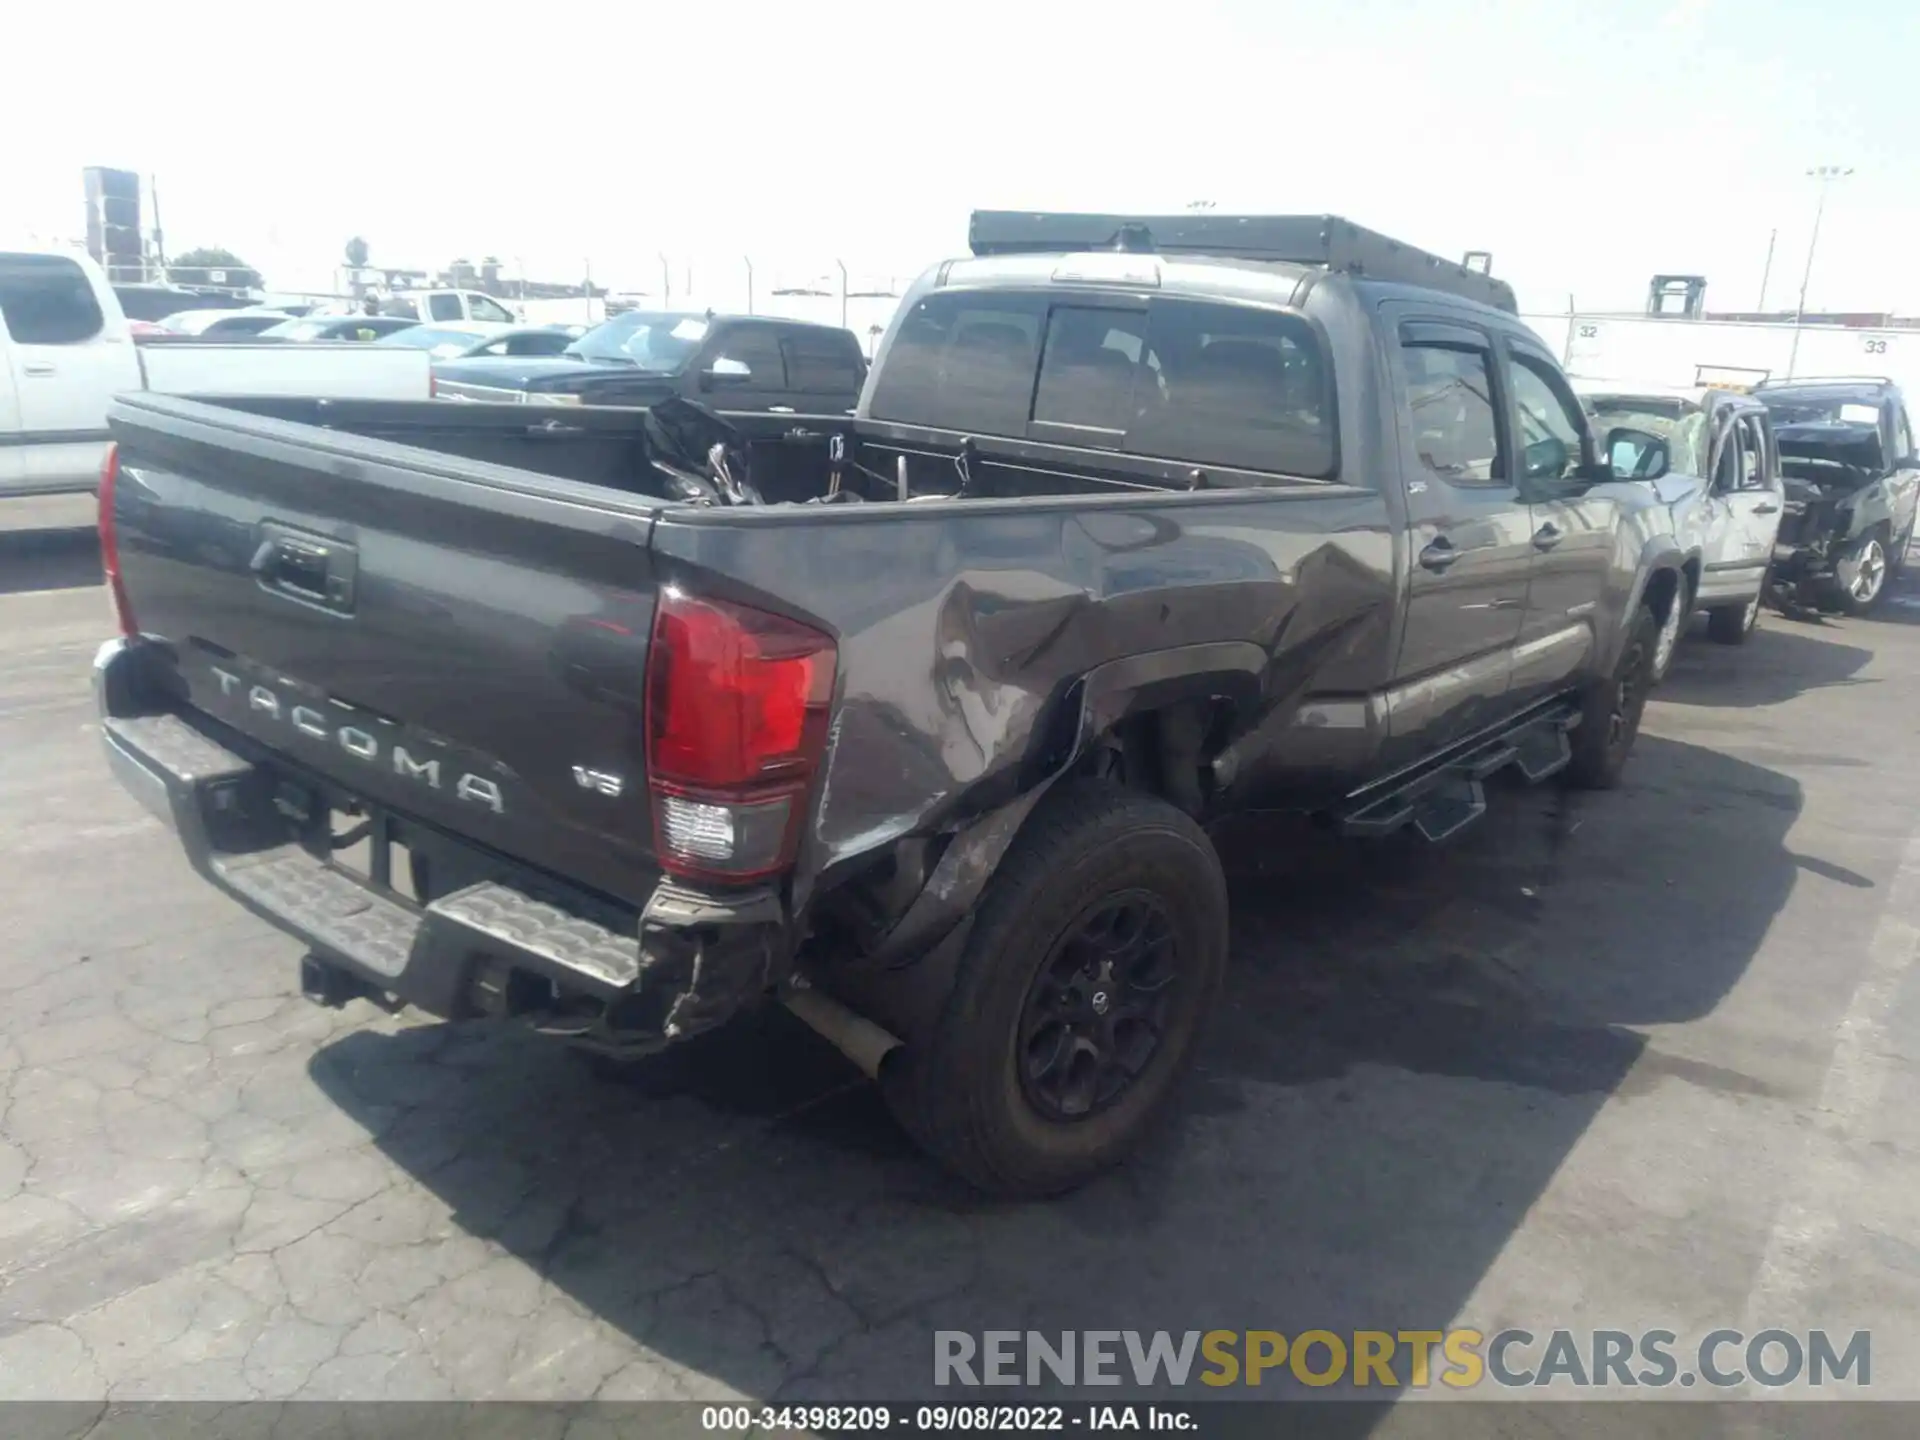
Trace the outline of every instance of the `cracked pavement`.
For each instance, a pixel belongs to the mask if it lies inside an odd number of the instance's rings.
[[[1444,850],[1341,845],[1270,826],[1237,837],[1234,979],[1177,1114],[1123,1173],[1047,1206],[986,1204],[929,1168],[892,1126],[871,1087],[796,1021],[771,1012],[645,1066],[618,1072],[535,1036],[353,1006],[326,1012],[297,995],[297,946],[193,878],[168,834],[109,779],[92,725],[86,664],[109,623],[86,534],[30,532],[32,515],[0,534],[0,842],[10,899],[0,917],[0,1399],[906,1399],[930,1392],[934,1329],[1483,1327],[1873,1327],[1876,1393],[1911,1393],[1920,1278],[1914,943],[1920,910],[1907,765],[1920,688],[1920,595],[1905,587],[1881,619],[1813,627],[1772,618],[1742,651],[1690,639],[1655,704],[1624,790],[1597,798],[1504,789],[1477,830]]]

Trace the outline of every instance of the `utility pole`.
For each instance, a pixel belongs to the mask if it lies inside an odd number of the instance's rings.
[[[1771,230],[1764,265],[1757,310],[1764,314],[1769,280],[1777,239],[1778,229]]]
[[[160,283],[166,283],[166,266],[164,236],[161,220],[160,199],[156,177],[149,176],[149,189],[153,206],[153,238],[155,255],[160,271]]]
[[[1854,173],[1851,167],[1832,165],[1822,165],[1807,169],[1806,177],[1818,180],[1816,208],[1803,275],[1796,306],[1795,324],[1786,379],[1793,378],[1794,370],[1806,306],[1806,300],[1828,189],[1834,180],[1850,176]]]

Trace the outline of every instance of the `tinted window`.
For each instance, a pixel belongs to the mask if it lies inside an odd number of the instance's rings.
[[[768,327],[754,325],[731,329],[722,334],[704,362],[704,369],[718,367],[722,373],[731,373],[743,388],[762,389],[783,389],[786,385],[778,335]],[[746,374],[720,362],[724,360],[746,368]]]
[[[504,343],[504,354],[520,356],[548,356],[560,354],[571,342],[571,337],[563,331],[525,333],[509,337]],[[490,345],[488,353],[496,353]]]
[[[1128,432],[1127,450],[1211,466],[1266,470],[1317,477],[1332,475],[1335,465],[1333,402],[1326,365],[1311,326],[1295,315],[1205,302],[1157,301],[1152,305],[1148,352],[1135,376],[1135,420]]]
[[[1050,315],[1033,408],[1034,422],[1085,431],[1105,432],[1115,444],[1136,420],[1135,400],[1136,374],[1146,353],[1146,312],[1057,306]],[[1150,389],[1157,384],[1157,375],[1148,373],[1143,384]]]
[[[568,344],[566,351],[589,359],[625,362],[652,374],[678,374],[691,361],[710,329],[709,322],[701,316],[666,313],[628,312],[605,322]]]
[[[100,333],[105,322],[86,275],[79,265],[66,257],[0,253],[0,313],[13,339],[20,344],[59,345],[83,342]]]
[[[469,298],[472,319],[501,323],[512,323],[516,318],[506,307],[484,296],[474,296]]]
[[[957,292],[931,296],[917,303],[899,326],[877,378],[870,409],[874,418],[935,427],[1023,436],[1027,425],[1045,310],[1045,300],[1032,296]]]
[[[1489,352],[1474,347],[1407,340],[1402,342],[1402,359],[1416,452],[1433,472],[1455,483],[1505,482],[1507,469],[1501,452]]]
[[[1515,350],[1511,369],[1525,476],[1530,479],[1559,479],[1569,474],[1581,461],[1579,406],[1559,376],[1544,361]]]
[[[781,341],[788,387],[799,393],[850,395],[858,393],[864,377],[857,345],[849,336],[843,343],[827,335],[792,334]]]
[[[207,325],[201,333],[208,335],[258,335],[277,328],[285,323],[285,316],[237,315],[216,320]]]
[[[427,297],[429,318],[435,320],[454,320],[466,318],[464,312],[460,297],[456,295],[446,294],[435,294]]]

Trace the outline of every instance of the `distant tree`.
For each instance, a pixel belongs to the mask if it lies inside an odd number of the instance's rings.
[[[370,254],[370,248],[366,239],[356,235],[347,242],[344,253],[347,264],[355,269],[361,269],[367,266]]]
[[[199,247],[175,256],[169,264],[169,277],[177,284],[195,285],[222,284],[232,287],[259,287],[263,281],[261,275],[232,252],[220,247]],[[211,278],[210,271],[222,271],[225,275],[223,282]]]

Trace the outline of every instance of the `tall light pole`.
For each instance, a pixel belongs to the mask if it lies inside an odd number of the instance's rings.
[[[1795,325],[1787,374],[1787,379],[1793,377],[1802,324],[1804,320],[1806,301],[1824,207],[1829,188],[1833,181],[1851,176],[1854,172],[1850,166],[1822,165],[1807,169],[1806,176],[1818,180],[1816,208],[1803,275],[1796,306]]]

